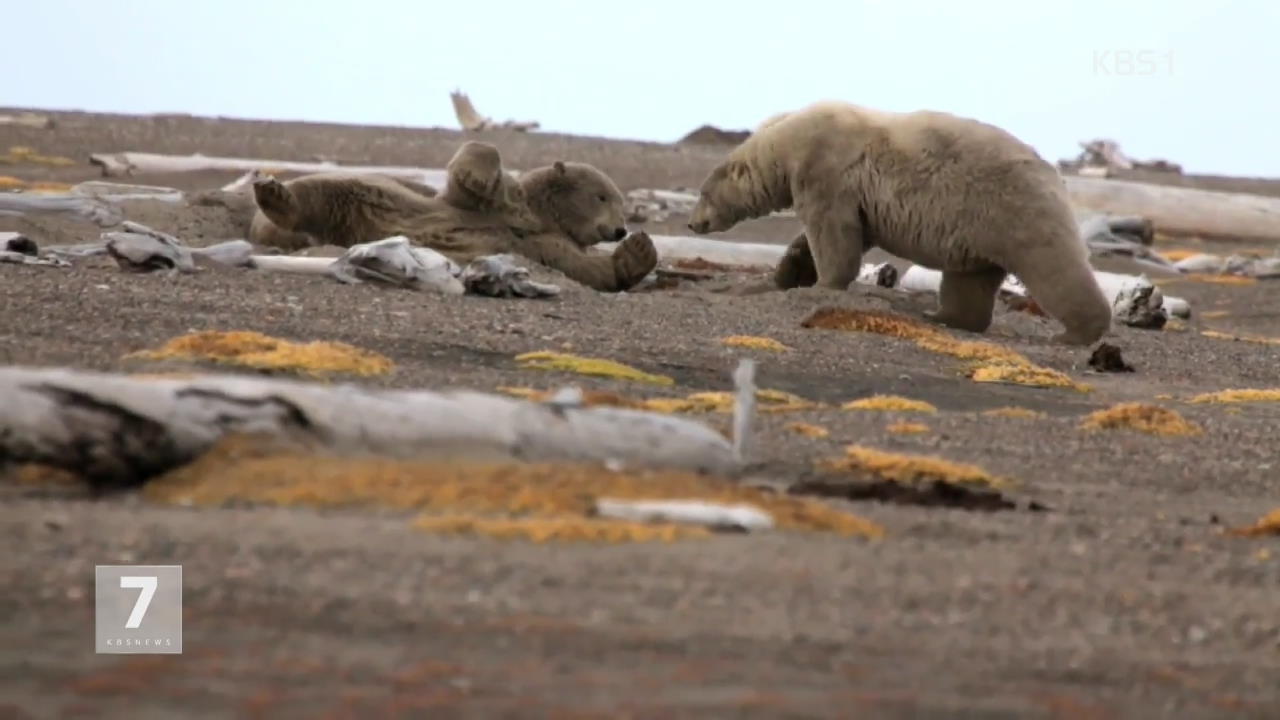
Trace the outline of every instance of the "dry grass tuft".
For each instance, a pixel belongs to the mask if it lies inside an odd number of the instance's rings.
[[[1280,536],[1280,508],[1269,512],[1252,525],[1228,529],[1227,533],[1233,535],[1247,537],[1270,536]]]
[[[866,332],[913,340],[922,349],[964,360],[975,361],[982,364],[970,370],[969,377],[978,382],[1001,382],[1039,387],[1056,387],[1069,388],[1084,392],[1089,390],[1088,386],[1077,383],[1061,372],[1036,365],[1020,353],[991,343],[957,340],[936,327],[891,312],[854,310],[828,307],[818,309],[801,323],[801,327]]]
[[[1004,487],[1014,483],[1010,479],[994,476],[978,466],[953,462],[942,458],[894,453],[855,445],[846,447],[846,456],[838,459],[819,461],[819,467],[827,470],[868,473],[883,479],[906,484],[915,484],[939,481],[960,485],[979,485],[994,488]]]
[[[885,411],[937,413],[936,407],[927,402],[894,395],[874,395],[847,402],[840,407],[845,410],[862,410]]]
[[[515,359],[525,368],[571,372],[583,375],[605,377],[659,385],[674,385],[674,380],[667,376],[647,373],[636,368],[606,359],[585,357],[551,351],[537,351],[517,355]]]
[[[982,415],[995,417],[999,417],[1021,419],[1042,419],[1048,416],[1044,413],[1025,408],[1017,407],[1002,407],[983,411]]]
[[[1232,389],[1210,393],[1200,394],[1192,397],[1189,402],[1198,404],[1205,403],[1237,403],[1260,402],[1280,402],[1280,388],[1275,389]]]
[[[64,167],[76,165],[76,161],[69,158],[58,156],[46,156],[27,146],[11,146],[5,154],[0,156],[0,165],[41,165],[55,167]]]
[[[813,424],[801,422],[793,422],[786,425],[786,428],[794,433],[813,438],[824,438],[829,436],[829,431],[824,427]]]
[[[1130,429],[1155,435],[1178,436],[1189,436],[1202,434],[1202,428],[1186,419],[1175,411],[1159,406],[1135,402],[1121,404],[1089,414],[1079,426],[1084,430]]]
[[[780,495],[720,478],[679,471],[612,471],[593,464],[448,461],[335,456],[289,448],[243,436],[226,438],[200,458],[148,483],[143,492],[148,499],[173,504],[211,506],[239,503],[320,508],[375,507],[440,514],[467,519],[524,520],[526,529],[545,521],[561,530],[542,529],[551,536],[566,531],[564,521],[591,518],[596,497],[638,500],[692,500],[750,504],[772,515],[779,529],[831,533],[846,536],[881,537],[883,529],[867,520],[809,499]],[[511,523],[487,524],[460,520],[447,527],[491,528],[500,533],[516,532]],[[445,528],[447,521],[437,519],[436,526]],[[612,529],[596,538],[612,537]],[[597,525],[578,523],[579,528]]]
[[[783,352],[791,350],[792,349],[778,341],[771,338],[752,336],[735,335],[722,338],[720,342],[726,346]]]
[[[285,372],[314,376],[343,373],[365,376],[383,375],[393,369],[393,363],[384,356],[343,343],[323,341],[296,343],[250,331],[204,331],[174,338],[157,349],[140,351],[125,355],[126,359],[204,361],[239,366],[267,372]]]
[[[894,434],[920,434],[928,432],[930,428],[926,425],[922,423],[904,422],[891,423],[886,428],[887,431]]]

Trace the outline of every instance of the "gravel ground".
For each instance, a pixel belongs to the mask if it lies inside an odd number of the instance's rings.
[[[887,529],[880,542],[813,534],[730,535],[666,544],[580,545],[451,538],[420,532],[394,512],[248,507],[201,509],[162,506],[133,495],[96,500],[25,486],[5,486],[0,529],[9,552],[0,571],[0,717],[777,717],[1262,718],[1280,714],[1280,624],[1275,615],[1280,539],[1224,536],[1279,505],[1274,434],[1280,406],[1190,404],[1192,394],[1228,389],[1280,387],[1280,345],[1203,336],[1202,331],[1280,336],[1276,285],[1167,284],[1198,311],[1190,322],[1160,332],[1119,327],[1107,338],[1137,370],[1107,375],[1089,371],[1089,350],[1051,346],[1049,322],[1003,309],[990,334],[955,338],[995,342],[1092,386],[1092,393],[973,382],[957,372],[958,361],[896,338],[800,326],[819,307],[885,309],[882,298],[814,290],[744,294],[732,290],[762,279],[742,275],[665,290],[603,296],[567,285],[563,297],[542,301],[449,299],[306,278],[220,270],[179,277],[122,274],[111,265],[90,263],[72,270],[0,265],[0,362],[135,371],[121,356],[193,330],[254,330],[294,340],[339,340],[385,354],[397,367],[389,376],[358,382],[397,387],[581,386],[637,396],[726,389],[737,357],[759,358],[758,384],[836,406],[761,417],[759,453],[773,479],[785,482],[811,476],[814,459],[837,456],[851,443],[975,464],[1021,483],[1010,495],[1048,509],[994,512],[865,501],[845,505]],[[0,164],[0,175],[71,182],[95,177],[87,153],[125,150],[443,166],[463,136],[453,131],[61,114],[55,131],[0,127],[0,149],[20,145],[76,160],[71,168]],[[117,656],[93,654],[93,565],[173,562],[184,566],[184,655]],[[492,134],[511,167],[534,167],[561,157],[595,163],[627,188],[696,186],[724,150],[541,135]],[[200,244],[245,235],[244,203],[216,196],[192,208],[131,202],[128,217]],[[675,378],[674,389],[519,368],[513,355],[543,348],[607,357]],[[1134,400],[1172,408],[1205,429],[1191,438],[1078,429],[1082,415]],[[96,230],[67,220],[0,218],[0,230],[19,230],[48,243],[90,239]],[[900,394],[936,405],[935,415],[839,410],[838,403],[877,393]],[[136,182],[208,191],[236,178],[234,172],[135,177]],[[776,218],[736,228],[733,237],[786,243],[796,226]],[[793,348],[783,353],[724,347],[717,339],[734,334],[768,336]],[[1040,411],[1037,419],[997,418],[981,412],[1010,405]],[[915,436],[891,433],[890,423],[919,420],[930,429]],[[828,437],[804,437],[786,428],[797,421],[823,426]],[[928,301],[905,299],[892,307],[916,314]],[[676,218],[648,229],[669,232],[682,222]]]

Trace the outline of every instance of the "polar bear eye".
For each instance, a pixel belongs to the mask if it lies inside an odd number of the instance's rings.
[[[603,194],[601,194],[597,196],[599,201],[603,203],[607,202],[607,196]]]

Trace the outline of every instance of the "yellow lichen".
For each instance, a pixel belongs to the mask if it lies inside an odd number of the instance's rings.
[[[727,346],[743,347],[747,348],[782,352],[789,351],[789,347],[771,338],[751,336],[736,335],[722,338],[721,343]]]
[[[486,536],[502,540],[523,540],[531,542],[585,542],[608,543],[639,542],[671,542],[680,540],[709,537],[713,533],[705,527],[664,523],[639,523],[580,517],[498,518],[468,515],[439,515],[424,514],[413,522],[417,529],[439,534]]]
[[[551,351],[538,351],[517,355],[515,359],[525,368],[571,372],[583,375],[605,377],[659,385],[674,385],[674,380],[667,376],[652,374],[624,364],[601,358],[592,358]]]
[[[894,434],[919,434],[928,432],[930,428],[926,425],[921,423],[905,422],[898,422],[890,424],[886,428],[887,431]]]
[[[818,461],[819,467],[826,470],[864,472],[884,479],[902,483],[925,483],[940,481],[956,484],[979,485],[991,487],[1001,487],[1013,484],[1011,479],[995,476],[975,465],[958,463],[935,457],[892,453],[855,445],[846,447],[846,456],[838,459]]]
[[[1227,534],[1248,537],[1275,535],[1280,535],[1280,508],[1271,511],[1262,517],[1252,525],[1228,529]]]
[[[1212,311],[1205,311],[1200,313],[1200,317],[1206,319],[1214,319],[1229,316],[1231,312],[1224,310],[1214,310]]]
[[[787,429],[798,434],[814,438],[824,438],[829,435],[829,431],[824,427],[808,423],[800,422],[791,422],[786,427]]]
[[[981,362],[981,366],[971,370],[969,376],[977,382],[1002,382],[1042,387],[1064,387],[1084,392],[1089,390],[1089,386],[1073,381],[1061,372],[1036,365],[1020,353],[991,343],[957,340],[939,329],[894,313],[833,308],[820,308],[802,322],[802,327],[867,332],[912,340],[922,349],[962,359]]]
[[[1280,345],[1280,338],[1267,337],[1248,334],[1244,335],[1237,335],[1214,330],[1204,330],[1200,333],[1206,337],[1236,341],[1240,341],[1271,345]]]
[[[1015,407],[1003,407],[984,411],[981,414],[988,416],[1023,419],[1041,419],[1047,416],[1043,413],[1025,408]]]
[[[863,410],[936,413],[936,407],[927,402],[894,395],[874,395],[847,402],[840,407],[845,410]]]
[[[183,505],[212,506],[243,502],[266,505],[317,507],[378,507],[467,517],[553,519],[593,517],[594,500],[601,497],[635,500],[689,500],[750,504],[771,515],[779,529],[832,533],[848,536],[880,537],[884,530],[871,522],[812,499],[781,495],[701,473],[674,471],[614,471],[589,463],[474,462],[459,460],[420,460],[338,456],[288,447],[254,438],[232,435],[194,461],[149,482],[142,492],[149,500]]]
[[[1191,249],[1178,248],[1160,249],[1159,251],[1160,255],[1173,262],[1177,262],[1197,255],[1204,254],[1203,251]]]
[[[1190,398],[1189,403],[1237,403],[1260,402],[1280,402],[1280,389],[1231,389],[1217,392],[1200,394]]]
[[[205,361],[239,366],[262,371],[296,373],[311,376],[345,373],[366,376],[385,374],[393,368],[392,362],[384,356],[343,343],[323,341],[296,343],[250,331],[204,331],[174,338],[157,349],[140,351],[127,355],[126,359]]]
[[[1036,365],[994,364],[977,367],[971,371],[970,378],[976,382],[1008,383],[1039,387],[1056,387],[1067,388],[1087,393],[1090,388],[1086,384],[1078,383],[1062,372]]]
[[[1135,402],[1119,404],[1110,408],[1093,412],[1085,418],[1080,427],[1085,430],[1122,429],[1131,429],[1155,435],[1189,436],[1202,434],[1203,430],[1197,425],[1187,420],[1175,411],[1158,406]]]
[[[32,148],[24,146],[11,146],[6,154],[0,156],[0,164],[7,164],[11,165],[26,164],[42,165],[60,167],[75,165],[75,161],[69,158],[57,156],[49,156],[41,154]]]

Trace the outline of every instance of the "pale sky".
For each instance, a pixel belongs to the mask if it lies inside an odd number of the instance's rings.
[[[480,111],[497,119],[536,119],[546,131],[671,142],[702,123],[748,129],[771,114],[822,99],[841,99],[890,110],[937,109],[1001,125],[1032,145],[1051,162],[1078,154],[1078,141],[1109,136],[1136,159],[1165,158],[1182,164],[1187,172],[1280,176],[1280,3],[1273,0],[962,0],[733,0],[630,0],[626,2],[550,0],[134,0],[0,0],[4,4],[6,69],[0,88],[0,105],[131,113],[175,112],[232,117],[457,128],[447,93],[455,87],[467,91]]]

